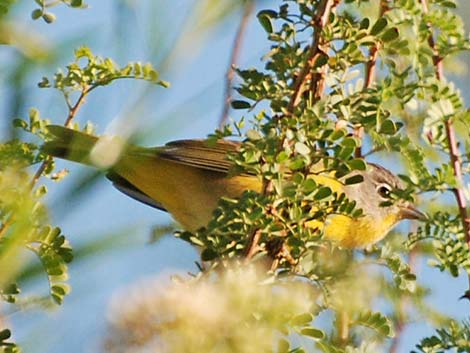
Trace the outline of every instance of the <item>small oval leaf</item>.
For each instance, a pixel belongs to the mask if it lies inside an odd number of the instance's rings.
[[[318,329],[316,329],[311,327],[307,327],[300,330],[300,334],[316,339],[323,339],[325,336],[324,332]]]

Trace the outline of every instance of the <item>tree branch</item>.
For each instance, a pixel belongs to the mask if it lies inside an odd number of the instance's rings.
[[[455,131],[453,127],[452,119],[447,119],[445,122],[446,133],[448,141],[449,147],[450,156],[455,178],[456,178],[458,185],[453,191],[456,198],[457,203],[464,230],[465,238],[468,246],[470,247],[470,220],[468,215],[465,197],[462,187],[463,179],[461,167],[461,162],[459,156],[459,152],[455,135]]]
[[[369,56],[369,60],[366,64],[364,86],[364,90],[370,88],[375,81],[376,73],[376,65],[379,51],[381,47],[381,42],[376,42],[370,49]],[[388,0],[381,0],[380,3],[379,14],[379,18],[383,17],[386,12],[389,11]]]
[[[241,46],[246,30],[249,19],[255,7],[255,2],[252,0],[247,0],[244,6],[242,17],[234,40],[232,49],[228,68],[226,74],[225,86],[224,101],[223,111],[219,120],[219,128],[223,128],[228,118],[228,115],[232,98],[231,91],[232,93],[232,84],[234,77],[234,67],[238,61],[240,53]]]
[[[74,106],[70,106],[68,102],[69,112],[64,123],[64,127],[70,127],[74,118],[81,106],[83,104],[88,93],[98,86],[91,86],[83,89]],[[36,171],[33,176],[28,187],[32,190],[48,166],[52,161],[52,157],[48,156],[41,164]],[[2,223],[0,227],[0,237],[2,237],[14,220],[14,215],[10,214]]]
[[[395,324],[395,335],[392,340],[392,343],[390,347],[389,353],[397,353],[400,344],[401,338],[405,331],[407,325],[406,316],[406,311],[410,304],[409,296],[405,295],[406,296],[400,296],[399,299],[397,311],[397,318]],[[413,273],[417,272],[419,248],[420,247],[416,246],[410,251],[409,256],[408,263]],[[409,230],[413,232],[416,231],[416,225],[412,225],[414,229]]]
[[[457,142],[452,118],[448,118],[445,122],[445,127],[448,144],[450,158],[455,178],[458,186],[452,189],[457,203],[467,246],[470,248],[470,219],[468,214],[465,196],[462,188],[463,182],[462,168],[459,149]],[[431,25],[427,23],[427,27],[429,31],[428,43],[433,53],[433,62],[435,69],[435,75],[438,80],[442,80],[444,78],[443,69],[443,58],[440,54],[436,46]],[[426,0],[420,0],[424,14],[428,14],[428,5]],[[470,290],[470,275],[468,276],[469,284],[469,292]]]
[[[316,15],[313,21],[312,25],[314,32],[311,45],[307,54],[307,60],[299,75],[295,78],[294,85],[294,90],[287,109],[291,114],[299,103],[305,90],[305,86],[310,80],[310,86],[315,98],[319,99],[323,93],[325,84],[324,77],[326,73],[327,65],[325,64],[319,73],[313,74],[312,71],[318,59],[324,54],[323,47],[325,44],[322,35],[323,30],[328,23],[331,12],[340,0],[321,0],[316,9]],[[259,250],[258,242],[260,241],[261,234],[259,230],[254,230],[250,236],[245,251],[245,258],[249,259],[256,254]],[[263,193],[267,193],[272,187],[271,181],[265,181],[263,184]],[[273,262],[273,266],[277,262]]]
[[[365,74],[363,90],[365,91],[369,89],[373,84],[376,78],[376,67],[378,55],[381,46],[381,42],[377,42],[370,48],[369,55],[369,60],[366,64],[365,70]],[[388,1],[386,0],[381,0],[379,10],[379,18],[383,17],[385,13],[389,10]],[[354,136],[362,139],[364,131],[363,126],[359,126],[354,129]],[[358,158],[364,157],[362,155],[362,149],[360,145],[355,151],[355,157]]]
[[[64,124],[65,127],[70,127],[74,118],[76,115],[79,109],[84,102],[87,95],[94,87],[84,89],[81,93],[76,102],[72,107],[69,107],[69,112]],[[47,157],[42,163],[34,175],[31,181],[30,186],[31,190],[33,188],[48,166],[52,159],[51,157]]]
[[[444,77],[443,72],[443,65],[442,61],[443,59],[440,55],[439,51],[436,47],[435,42],[433,35],[432,28],[430,23],[427,23],[426,25],[429,32],[428,43],[433,53],[433,63],[435,68],[435,72],[436,78],[441,81]],[[423,10],[423,12],[425,15],[429,12],[428,7],[427,0],[420,0]]]
[[[294,81],[293,93],[288,106],[288,111],[292,113],[294,109],[299,103],[302,96],[305,90],[305,85],[311,78],[311,88],[314,94],[314,98],[319,99],[323,92],[325,83],[324,82],[324,78],[326,74],[327,65],[324,65],[319,73],[312,75],[312,69],[314,68],[317,61],[322,55],[325,55],[323,48],[325,43],[322,37],[322,32],[328,22],[330,14],[334,8],[339,2],[339,0],[322,0],[318,6],[316,18],[313,21],[314,33],[311,46],[307,55],[307,60],[304,67]]]
[[[257,230],[253,231],[248,240],[248,243],[245,249],[245,259],[247,260],[251,260],[251,259],[259,250],[259,244],[258,246],[261,236],[261,230]]]
[[[294,90],[288,106],[288,110],[291,114],[299,103],[305,90],[305,86],[310,79],[310,85],[315,98],[319,99],[323,93],[325,84],[324,77],[326,73],[327,65],[324,65],[320,73],[316,73],[316,75],[312,75],[312,71],[317,61],[324,53],[323,48],[325,44],[322,35],[323,30],[328,23],[329,17],[333,9],[339,4],[340,0],[321,0],[316,10],[316,16],[313,21],[312,25],[314,29],[313,39],[307,55],[307,60],[304,67],[296,78],[294,84]],[[250,236],[245,249],[245,258],[250,259],[258,252],[260,248],[258,244],[262,235],[259,230],[254,230]],[[271,182],[267,181],[263,183],[263,193],[269,192],[272,186]]]

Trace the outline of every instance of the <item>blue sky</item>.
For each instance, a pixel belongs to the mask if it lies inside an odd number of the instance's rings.
[[[171,83],[171,88],[167,89],[137,81],[120,82],[93,92],[76,119],[82,124],[89,120],[97,123],[99,132],[112,130],[113,125],[123,123],[145,133],[144,145],[158,145],[173,139],[203,137],[214,130],[222,108],[225,73],[233,40],[240,16],[238,11],[229,16],[210,31],[198,30],[198,18],[193,9],[197,0],[155,1],[150,0],[134,1],[90,0],[88,10],[73,10],[60,6],[53,9],[58,21],[51,25],[29,19],[29,13],[34,7],[33,2],[22,4],[15,9],[14,17],[19,19],[48,45],[57,42],[69,41],[64,46],[67,50],[57,65],[63,66],[72,59],[73,46],[87,45],[97,54],[111,57],[121,64],[131,61],[152,62],[161,73],[161,78]],[[180,240],[167,236],[154,245],[148,243],[152,227],[170,222],[168,215],[136,202],[115,190],[103,177],[85,194],[78,198],[69,200],[51,214],[54,223],[60,226],[72,244],[78,246],[99,237],[115,234],[119,240],[114,249],[70,264],[70,283],[73,289],[62,306],[52,312],[28,311],[12,314],[10,318],[16,338],[25,345],[25,352],[97,352],[105,329],[107,307],[113,295],[139,279],[157,275],[167,278],[175,272],[196,271],[197,252]],[[436,293],[430,300],[443,310],[463,318],[470,310],[470,303],[455,300],[465,290],[465,279],[453,280],[435,270],[425,270],[421,278],[426,283],[436,283]],[[56,66],[45,66],[33,71],[37,79],[30,82],[28,106],[35,106],[55,123],[64,122],[66,110],[61,98],[56,92],[36,89],[35,84],[43,75],[52,76]],[[253,15],[249,25],[247,38],[242,47],[240,63],[242,67],[261,66],[260,58],[269,46]],[[70,168],[70,176],[60,184],[49,184],[51,205],[57,200],[90,170],[67,162],[58,162],[59,167]],[[421,335],[432,332],[428,326],[411,325],[402,342],[402,351],[409,351]],[[46,290],[45,278],[39,278],[28,290]],[[2,52],[0,61],[10,60],[14,54]],[[0,95],[8,89],[0,74]],[[167,58],[166,51],[176,44],[178,49]],[[130,8],[120,7],[116,4],[130,4]],[[460,84],[468,84],[468,74]],[[0,109],[5,109],[6,102],[0,104]]]

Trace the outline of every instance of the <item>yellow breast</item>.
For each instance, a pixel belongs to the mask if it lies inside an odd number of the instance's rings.
[[[335,242],[342,247],[353,248],[363,248],[382,239],[398,221],[397,215],[391,214],[383,219],[376,219],[369,216],[363,216],[355,219],[344,215],[333,215],[329,216],[324,225],[324,237]]]

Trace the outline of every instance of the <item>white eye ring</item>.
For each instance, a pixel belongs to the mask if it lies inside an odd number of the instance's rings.
[[[378,194],[384,199],[389,199],[391,194],[392,188],[390,185],[386,184],[379,184],[376,189]]]

